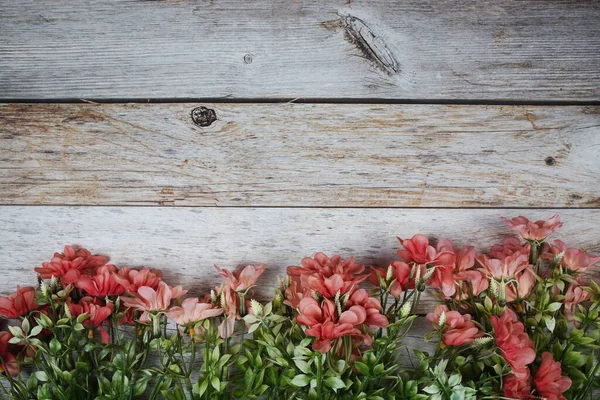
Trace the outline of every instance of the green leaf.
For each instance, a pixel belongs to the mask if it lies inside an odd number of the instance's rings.
[[[339,389],[341,389],[345,388],[345,384],[343,380],[337,377],[329,377],[325,379],[325,384],[336,391]]]
[[[430,394],[436,394],[440,392],[440,388],[437,385],[433,384],[423,388],[423,390],[424,392]]]
[[[210,381],[211,385],[215,390],[219,391],[220,389],[220,381],[218,377],[214,376],[213,376]]]
[[[37,325],[31,330],[30,335],[31,336],[36,336],[42,331],[43,327],[39,325]]]
[[[54,338],[50,341],[49,346],[51,352],[56,354],[57,353],[61,350],[62,346],[60,342],[55,338]]]
[[[562,304],[563,303],[555,302],[548,305],[547,310],[551,312],[555,312],[559,310],[561,308]]]
[[[45,382],[49,379],[48,378],[46,372],[42,371],[36,371],[34,374],[38,381]]]
[[[311,378],[307,375],[303,374],[298,374],[300,375],[297,375],[292,379],[291,384],[298,387],[303,387],[309,384]]]

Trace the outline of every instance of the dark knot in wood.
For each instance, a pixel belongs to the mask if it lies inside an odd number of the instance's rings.
[[[550,166],[554,166],[556,164],[556,160],[552,157],[548,156],[545,160],[546,165]]]
[[[203,127],[207,127],[217,120],[216,113],[214,109],[210,109],[203,106],[195,108],[191,111],[191,118],[194,124]]]

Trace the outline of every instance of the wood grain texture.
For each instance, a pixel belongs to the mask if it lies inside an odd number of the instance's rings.
[[[596,101],[600,98],[600,4],[595,1],[534,1],[484,0],[472,3],[457,0],[445,1],[328,0],[316,2],[281,0],[267,2],[213,1],[178,1],[0,0],[0,99],[103,98],[333,98],[560,100]]]
[[[162,104],[158,105],[0,104],[0,204],[244,206],[435,207],[600,207],[600,107],[384,105],[312,104]],[[191,111],[205,105],[218,118],[208,127],[199,127],[192,122]],[[208,123],[212,114],[205,110],[207,120],[198,123]]]
[[[397,259],[396,252],[400,246],[395,236],[408,237],[420,232],[434,238],[451,237],[457,246],[474,245],[481,252],[510,233],[499,216],[513,217],[522,214],[532,219],[546,219],[558,210],[509,210],[490,209],[466,210],[334,209],[244,208],[84,207],[30,207],[2,206],[0,212],[0,264],[3,277],[0,281],[0,294],[7,295],[18,284],[36,284],[34,269],[67,243],[89,248],[93,253],[106,254],[115,265],[143,266],[162,269],[170,284],[183,284],[196,296],[206,293],[221,281],[213,266],[232,267],[254,263],[265,263],[268,269],[261,280],[259,298],[270,298],[278,276],[284,274],[286,266],[297,265],[303,257],[322,251],[329,255],[356,256],[359,262],[385,266],[391,260]],[[578,246],[596,254],[600,251],[600,239],[597,228],[600,224],[600,210],[559,210],[565,225],[554,237],[561,238],[571,246]],[[423,301],[420,311],[425,312],[432,309],[434,301],[430,296]]]

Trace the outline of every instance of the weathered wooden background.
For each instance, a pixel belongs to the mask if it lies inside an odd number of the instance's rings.
[[[459,245],[473,244],[483,251],[508,232],[499,216],[545,218],[560,212],[566,225],[558,236],[597,255],[600,250],[600,2],[591,1],[347,1],[178,1],[0,0],[0,295],[12,291],[16,285],[36,282],[32,269],[70,242],[110,256],[116,264],[162,268],[172,283],[182,283],[200,295],[218,282],[211,265],[233,266],[257,261],[269,266],[262,285],[272,285],[285,268],[318,251],[355,257],[366,263],[387,264],[399,247],[395,236],[407,237],[420,232],[435,238],[450,237]],[[431,309],[433,298],[425,299],[421,312]]]

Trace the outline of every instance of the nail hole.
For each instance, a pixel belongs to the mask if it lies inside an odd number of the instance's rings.
[[[546,165],[551,166],[555,165],[556,164],[556,160],[552,157],[548,156],[545,160]]]
[[[216,114],[214,110],[203,106],[195,108],[191,111],[191,116],[193,123],[197,125],[202,127],[206,127],[210,126],[213,122],[217,120]]]
[[[244,57],[244,61],[247,65],[248,64],[252,63],[253,59],[253,58],[251,54],[246,54]]]

